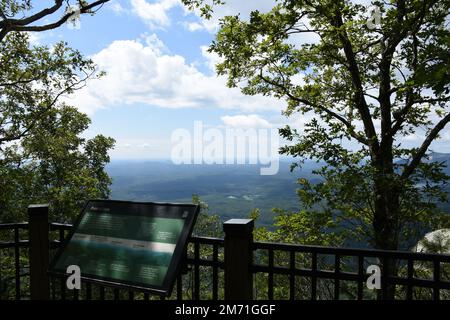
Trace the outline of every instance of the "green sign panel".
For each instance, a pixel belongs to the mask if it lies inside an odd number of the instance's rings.
[[[87,203],[67,240],[52,262],[50,271],[54,273],[65,274],[68,266],[75,265],[81,269],[81,278],[89,280],[116,283],[149,290],[165,295],[170,294],[176,276],[180,269],[187,239],[191,232],[198,212],[198,206],[189,204],[140,203],[116,201],[95,200]]]

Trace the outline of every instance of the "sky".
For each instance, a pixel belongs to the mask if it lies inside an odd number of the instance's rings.
[[[243,95],[237,88],[226,88],[226,78],[215,75],[214,66],[220,59],[206,50],[217,32],[219,18],[226,15],[239,13],[245,19],[251,10],[257,9],[263,13],[273,8],[274,0],[249,1],[227,0],[227,5],[218,7],[211,21],[205,21],[195,12],[190,12],[177,0],[112,0],[104,5],[95,16],[83,15],[75,26],[69,24],[47,32],[31,34],[33,43],[50,45],[63,39],[73,48],[77,49],[96,63],[100,70],[106,71],[106,76],[98,80],[91,80],[85,88],[64,99],[89,115],[92,121],[90,128],[83,134],[87,137],[102,134],[116,138],[116,146],[110,153],[112,159],[169,159],[173,148],[172,134],[178,129],[193,131],[196,122],[201,121],[206,128],[235,128],[274,129],[290,124],[301,128],[305,120],[298,115],[288,118],[281,114],[286,105],[284,101],[269,97]],[[432,145],[433,151],[450,152],[450,135],[447,129],[442,140]],[[405,145],[416,145],[421,138],[420,133],[403,141]],[[42,6],[52,1],[41,1]],[[314,41],[314,39],[303,39],[300,41]]]

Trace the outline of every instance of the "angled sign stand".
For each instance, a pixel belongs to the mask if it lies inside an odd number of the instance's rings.
[[[107,200],[89,200],[85,206],[70,233],[50,264],[49,272],[54,275],[67,276],[66,270],[71,265],[79,266],[82,280],[107,285],[125,287],[164,296],[170,296],[177,275],[180,270],[188,239],[191,233],[199,211],[199,206],[191,204],[147,203]]]

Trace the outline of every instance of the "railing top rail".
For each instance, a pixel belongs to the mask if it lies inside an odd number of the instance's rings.
[[[424,253],[405,251],[386,250],[372,249],[350,248],[330,247],[310,245],[289,244],[285,243],[261,242],[253,242],[253,249],[256,250],[260,249],[280,251],[291,251],[308,253],[313,252],[321,254],[337,254],[345,256],[349,256],[380,257],[403,259],[424,260],[438,260],[442,262],[450,262],[450,255],[448,254]]]
[[[73,226],[72,224],[62,223],[61,223],[51,222],[53,223],[49,223],[51,231],[63,229],[68,230],[72,228]]]
[[[193,236],[189,238],[189,242],[204,244],[208,244],[213,245],[215,244],[223,246],[224,244],[224,240],[223,238],[207,237]]]

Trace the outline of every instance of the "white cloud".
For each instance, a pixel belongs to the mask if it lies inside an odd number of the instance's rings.
[[[170,20],[168,16],[168,11],[169,11],[176,6],[180,5],[180,0],[161,0],[151,3],[145,0],[131,0],[132,11],[152,28],[164,27],[170,25]]]
[[[186,23],[185,26],[188,30],[192,32],[196,31],[204,29],[203,28],[203,27],[200,23],[194,22],[189,22],[191,23]]]
[[[156,34],[151,34],[145,33],[141,35],[141,39],[143,39],[146,45],[152,48],[157,55],[161,55],[161,53],[169,51],[168,50],[164,44],[158,37]]]
[[[302,86],[306,84],[306,83],[304,79],[305,77],[304,73],[298,73],[294,75],[290,78],[291,83],[296,86]]]
[[[280,111],[284,109],[285,103],[274,98],[259,96],[244,96],[238,88],[226,88],[226,77],[218,77],[214,74],[206,75],[198,70],[194,65],[186,63],[185,59],[180,55],[168,54],[161,41],[154,35],[145,35],[143,39],[114,41],[106,48],[91,57],[101,70],[106,71],[107,75],[99,80],[91,80],[86,87],[76,92],[67,102],[79,107],[83,112],[91,114],[97,109],[113,106],[139,103],[153,106],[169,108],[200,107],[238,109],[247,112],[252,112],[264,110]],[[210,65],[216,57],[204,53]]]
[[[202,55],[206,60],[205,65],[206,63],[206,65],[210,71],[215,72],[215,66],[223,61],[223,57],[222,59],[217,53],[211,52],[208,51],[208,47],[206,46],[201,46]]]
[[[41,45],[41,41],[43,37],[44,33],[38,32],[28,32],[29,39],[29,43],[36,46]]]
[[[119,2],[118,2],[114,0],[109,3],[109,8],[114,12],[119,15],[125,13],[126,11]]]
[[[109,152],[110,156],[114,159],[149,159],[151,158],[162,159],[170,157],[171,145],[170,139],[156,138],[146,137],[148,138],[122,138],[118,137],[120,138],[116,138],[116,144],[114,149]]]
[[[251,11],[258,10],[261,12],[267,12],[276,5],[276,0],[247,1],[235,0],[227,0],[225,5],[214,6],[213,11],[212,18],[208,20],[201,18],[199,9],[191,11],[178,0],[131,0],[132,12],[143,20],[152,28],[164,27],[171,24],[169,16],[169,11],[177,7],[184,11],[185,16],[192,14],[197,17],[197,21],[191,22],[184,21],[179,23],[190,31],[206,30],[212,33],[217,32],[220,19],[228,15],[235,15],[239,14],[242,19],[248,20]]]
[[[239,14],[241,19],[248,20],[252,11],[257,10],[263,13],[270,11],[276,4],[275,0],[244,1],[240,0],[226,0],[224,5],[214,6],[213,9],[213,13],[211,19],[207,20],[200,17],[200,10],[194,10],[194,14],[198,17],[199,24],[203,27],[202,28],[212,33],[216,32],[218,29],[219,23],[222,18],[226,16]]]
[[[272,126],[266,119],[262,118],[259,115],[253,114],[249,115],[226,116],[221,117],[222,122],[228,127],[245,129],[252,128],[271,128]]]

